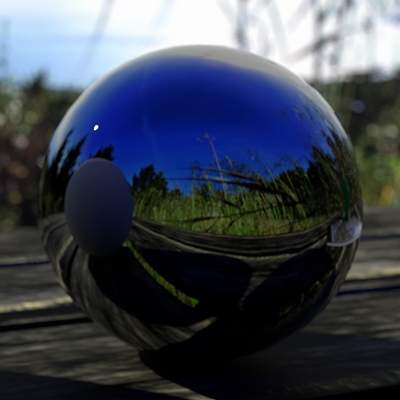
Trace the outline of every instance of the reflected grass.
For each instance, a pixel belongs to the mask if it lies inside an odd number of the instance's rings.
[[[149,190],[144,193],[135,196],[135,206],[134,217],[172,226],[182,230],[203,233],[245,236],[262,236],[304,231],[326,221],[326,215],[310,216],[307,212],[311,207],[298,203],[290,206],[286,205],[276,196],[260,192],[252,192],[244,190],[234,193],[209,190],[207,194],[195,191],[190,195],[176,195],[169,193],[164,195],[155,190]]]

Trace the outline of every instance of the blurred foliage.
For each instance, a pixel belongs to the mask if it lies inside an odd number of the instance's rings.
[[[67,109],[76,98],[78,93],[66,90],[53,90],[47,86],[44,74],[39,74],[26,84],[16,87],[4,82],[0,85],[0,230],[8,230],[13,228],[17,225],[35,225],[37,220],[37,191],[40,172],[44,154],[53,131],[62,118]]]
[[[7,230],[19,225],[35,225],[37,220],[37,191],[41,164],[51,136],[63,116],[78,95],[75,91],[48,88],[44,74],[40,74],[26,84],[16,87],[3,83],[0,87],[0,230]],[[400,72],[388,80],[371,73],[349,77],[344,81],[320,85],[316,85],[332,105],[353,140],[359,165],[364,198],[367,205],[390,206],[400,206],[400,95]],[[151,176],[155,171],[142,171]],[[164,184],[160,178],[160,188]]]
[[[335,82],[323,85],[316,85],[323,95],[334,108],[346,130],[350,135],[354,145],[359,168],[364,200],[366,205],[377,206],[400,206],[400,71],[389,79],[372,72],[364,75],[355,75],[342,82]]]

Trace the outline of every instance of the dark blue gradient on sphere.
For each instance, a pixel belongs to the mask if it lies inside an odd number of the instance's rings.
[[[43,238],[58,277],[69,294],[90,316],[139,349],[156,351],[167,356],[188,359],[227,359],[256,351],[274,343],[306,324],[327,305],[345,278],[353,260],[362,226],[362,203],[357,171],[350,141],[330,107],[314,89],[282,67],[255,55],[227,48],[207,46],[190,46],[169,49],[149,54],[119,68],[86,90],[71,108],[57,129],[50,144],[40,188]],[[81,172],[90,159],[108,160],[102,164],[110,173],[94,168],[89,174]],[[130,188],[109,181],[116,166]],[[78,191],[70,183],[78,173],[95,179],[80,180]],[[74,193],[73,210],[65,215],[65,198]],[[107,187],[107,201],[87,190],[103,193]]]

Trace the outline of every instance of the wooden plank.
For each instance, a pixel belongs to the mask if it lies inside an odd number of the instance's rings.
[[[48,302],[51,298],[54,303],[58,301],[55,299],[65,298],[64,290],[58,284],[52,269],[49,264],[42,264],[40,265],[30,265],[20,266],[0,267],[0,313],[5,311],[10,308],[15,308],[18,312],[18,303],[22,308],[27,309],[31,306],[34,307],[35,302]]]
[[[349,277],[350,279],[359,278],[373,277],[396,274],[400,274],[399,264],[400,256],[400,209],[391,209],[369,208],[365,212],[364,231],[358,252]],[[0,233],[0,270],[2,266],[19,265],[27,263],[43,264],[47,259],[44,253],[40,238],[40,232],[35,228],[21,228],[16,231],[7,233]]]
[[[65,298],[64,293],[57,283],[51,267],[46,263],[36,263],[32,265],[24,263],[20,264],[21,258],[26,261],[30,259],[36,260],[45,258],[40,241],[40,233],[34,229],[23,229],[18,236],[18,232],[9,234],[0,234],[0,313],[2,308],[20,304],[24,307],[35,306],[37,302],[46,301],[58,302]],[[350,280],[400,275],[400,223],[400,210],[377,210],[373,209],[367,211],[365,233],[361,241],[355,260],[348,276]],[[7,257],[3,257],[2,251],[6,248]],[[21,256],[21,249],[25,250]]]
[[[40,263],[48,260],[44,253],[41,241],[41,235],[38,229],[33,227],[23,227],[10,232],[0,232],[0,266],[6,264],[20,264],[26,262],[32,263],[33,260]]]
[[[366,227],[356,260],[341,293],[315,321],[303,330],[265,351],[227,363],[223,368],[212,365],[200,372],[174,373],[168,366],[148,357],[144,364],[136,350],[120,341],[93,323],[89,323],[82,313],[71,305],[56,281],[51,267],[45,262],[38,231],[25,229],[20,233],[0,234],[0,399],[59,399],[81,398],[90,399],[121,398],[154,399],[254,398],[293,399],[318,398],[326,396],[360,391],[400,385],[400,255],[400,210],[368,209],[366,215]],[[39,261],[32,264],[26,264],[28,260]],[[358,280],[365,277],[374,279]]]
[[[143,363],[135,350],[107,333],[96,324],[86,323],[0,333],[0,391],[2,399],[24,399],[63,398],[65,392],[72,398],[98,399],[106,393],[114,399],[123,396],[135,398],[152,398],[149,393],[163,394],[167,398],[201,399],[206,398],[248,398],[301,399],[400,384],[400,316],[398,312],[400,305],[400,292],[382,293],[371,295],[343,296],[335,299],[325,312],[305,329],[266,351],[227,363],[223,368],[211,368],[196,374],[174,374],[166,366],[162,367],[152,364],[158,374]],[[100,385],[107,385],[103,390]]]

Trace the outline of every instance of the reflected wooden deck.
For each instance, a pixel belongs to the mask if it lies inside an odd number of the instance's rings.
[[[229,399],[239,398],[290,399],[322,398],[331,395],[341,398],[365,398],[365,389],[375,396],[383,396],[393,387],[400,392],[400,263],[400,210],[368,210],[366,220],[366,228],[355,265],[340,294],[322,314],[308,327],[264,352],[230,362],[222,369],[210,368],[200,374],[173,374],[169,371],[156,369],[158,374],[143,363],[136,351],[92,323],[71,304],[58,286],[42,252],[36,231],[25,230],[10,234],[0,234],[0,399],[66,399],[74,398],[97,399],[200,399],[208,398]]]

